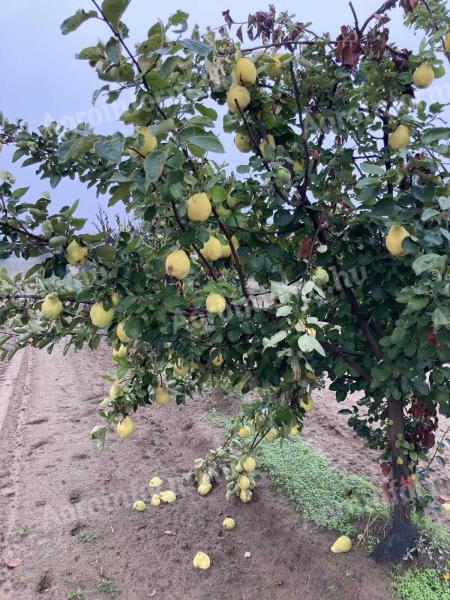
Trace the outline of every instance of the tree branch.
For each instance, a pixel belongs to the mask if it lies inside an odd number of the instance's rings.
[[[128,47],[119,31],[116,29],[108,19],[100,6],[96,0],[91,0],[94,5],[97,9],[101,15],[104,21],[108,26],[113,34],[117,39],[122,46],[129,57],[135,66],[140,75],[143,76],[143,72],[138,62],[133,54]],[[143,84],[146,89],[151,95],[154,100],[156,109],[162,117],[162,118],[166,120],[167,116],[165,112],[158,104],[152,91],[146,82],[145,78],[142,78]]]
[[[211,276],[217,283],[218,279],[211,266],[207,260],[203,255],[200,249],[197,245],[193,243],[192,246],[196,252],[206,268],[210,276]],[[180,218],[174,201],[172,199],[171,204],[174,216],[178,225],[182,231],[185,231],[185,227]]]
[[[304,177],[300,192],[303,201],[308,187],[309,179],[309,152],[308,143],[304,126],[304,122],[299,89],[295,74],[293,61],[290,61],[289,65],[290,73],[294,91],[294,96],[295,98],[301,131],[301,135],[303,143],[305,156],[304,159]]]
[[[337,346],[330,342],[324,341],[320,342],[324,349],[334,356],[342,358],[343,361],[360,375],[360,377],[367,381],[371,381],[371,377],[369,373],[365,369],[359,365],[343,351],[337,347]]]
[[[350,0],[349,5],[351,10],[354,18],[355,29],[358,35],[359,38],[360,36],[360,31],[358,18],[354,7],[352,2]]]
[[[444,51],[444,53],[449,63],[450,63],[450,54],[447,49],[446,46],[444,38],[441,38],[442,44]],[[421,0],[422,4],[426,7],[425,8],[432,18],[433,16],[432,10],[431,10],[427,0]],[[433,22],[434,29],[435,28],[436,30],[436,27]]]
[[[369,24],[372,20],[376,18],[380,15],[387,11],[393,9],[397,4],[397,0],[388,0],[382,4],[379,9],[378,9],[368,17],[360,29],[360,35],[362,35]]]
[[[379,345],[372,333],[368,323],[361,313],[357,299],[352,289],[347,287],[343,276],[340,272],[340,265],[337,259],[334,257],[333,262],[336,269],[338,280],[350,304],[352,312],[356,318],[367,341],[375,357],[379,359],[383,356]]]
[[[234,263],[238,274],[242,291],[245,298],[250,302],[250,296],[248,291],[247,286],[246,278],[238,257],[234,244],[232,240],[232,236],[229,231],[227,227],[222,223],[216,210],[215,206],[212,206],[213,213],[217,220],[220,228],[227,240],[229,244]]]
[[[264,166],[269,173],[270,171],[270,167],[261,150],[257,141],[243,112],[237,99],[235,99],[235,103],[237,107],[238,111],[240,115],[243,120],[247,133],[249,136],[253,146],[256,153],[262,160]],[[289,198],[276,184],[276,183],[272,181],[275,190],[282,200],[288,204],[293,205],[292,201]]]

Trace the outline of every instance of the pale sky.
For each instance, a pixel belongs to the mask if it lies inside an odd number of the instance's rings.
[[[92,108],[91,99],[93,91],[102,85],[86,62],[75,60],[74,55],[84,47],[95,44],[98,39],[108,40],[109,32],[99,20],[88,21],[75,32],[63,37],[60,31],[60,23],[79,8],[90,10],[93,6],[89,0],[8,0],[0,3],[0,21],[2,25],[2,49],[0,55],[0,109],[11,121],[21,116],[33,128],[51,119],[68,123],[89,120],[100,133],[110,133],[115,127],[111,106],[107,114],[101,103],[96,111]],[[229,8],[235,20],[244,20],[250,12],[267,9],[268,3],[260,0],[192,0],[188,2],[181,0],[133,0],[123,17],[130,29],[130,45],[145,38],[147,30],[159,18],[164,20],[179,8],[191,14],[190,24],[198,23],[203,32],[209,24],[215,26],[223,22],[221,12]],[[319,33],[328,31],[335,38],[343,24],[351,24],[353,20],[346,0],[277,0],[273,2],[278,10],[286,10],[304,22],[313,21],[312,28]],[[56,208],[80,199],[79,216],[86,216],[93,220],[99,202],[93,190],[87,190],[81,183],[66,181],[50,192]],[[0,170],[13,170],[19,186],[31,185],[28,200],[45,190],[50,190],[49,182],[35,177],[33,168],[19,169],[17,163],[11,167],[9,152],[4,150],[0,155]],[[403,28],[400,9],[390,25],[391,37],[401,46],[417,47],[421,40]],[[379,0],[353,0],[361,22],[383,3]],[[231,164],[238,160],[230,135],[225,144]],[[449,83],[448,76],[434,84],[442,86]],[[117,205],[110,213],[117,213]]]

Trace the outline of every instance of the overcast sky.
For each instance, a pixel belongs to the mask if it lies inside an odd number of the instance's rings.
[[[69,124],[89,120],[101,134],[114,131],[114,115],[100,103],[98,108],[94,110],[91,103],[92,92],[102,85],[86,62],[74,60],[74,55],[82,48],[96,43],[97,39],[107,40],[109,32],[99,20],[88,21],[75,32],[63,37],[60,32],[60,23],[79,8],[92,9],[91,1],[85,0],[3,0],[0,5],[0,21],[2,25],[2,49],[0,55],[1,84],[0,89],[0,109],[11,120],[21,117],[33,128],[52,119]],[[159,18],[164,20],[179,8],[191,14],[190,22],[199,24],[202,30],[222,23],[221,11],[229,9],[236,20],[244,20],[249,13],[267,9],[268,3],[258,0],[188,0],[166,0],[159,2],[155,0],[133,0],[123,17],[131,31],[131,43],[145,39],[148,28]],[[297,19],[304,22],[312,21],[316,32],[330,32],[334,38],[338,33],[341,25],[353,23],[347,0],[278,0],[273,2],[278,10],[286,10],[296,15]],[[93,220],[99,201],[92,190],[87,190],[79,182],[65,182],[50,192],[57,208],[79,197],[81,202],[79,212]],[[19,169],[17,163],[13,168],[18,186],[31,185],[30,192],[36,195],[49,188],[48,180],[41,181],[35,176],[32,168]],[[391,37],[402,47],[417,47],[420,40],[404,29],[401,17],[401,11],[397,10],[391,26]],[[380,0],[354,0],[354,5],[362,21],[381,4]],[[11,169],[8,150],[0,154],[0,169]],[[235,163],[238,158],[228,137],[226,147],[230,154],[230,162]],[[435,83],[442,90],[444,85],[449,83],[448,77]]]

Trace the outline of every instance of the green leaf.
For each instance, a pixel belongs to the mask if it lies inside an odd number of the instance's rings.
[[[439,211],[434,209],[428,208],[423,211],[421,218],[422,221],[425,222],[441,214],[440,213]]]
[[[94,143],[94,138],[81,136],[80,137],[72,138],[62,143],[59,148],[57,153],[58,157],[61,162],[66,162],[71,159],[76,158],[86,153],[91,150]]]
[[[102,158],[116,163],[120,162],[123,153],[125,142],[125,137],[120,132],[116,132],[113,136],[101,139],[95,143],[94,148],[96,154]]]
[[[114,206],[118,201],[126,199],[128,197],[129,189],[131,185],[131,183],[127,182],[128,183],[124,183],[114,190],[114,192],[110,197],[108,202],[108,206]]]
[[[183,11],[179,10],[177,10],[174,14],[170,16],[168,21],[168,25],[173,26],[183,25],[186,24],[189,16],[189,14]]]
[[[450,241],[450,231],[447,229],[441,227],[440,230],[440,231],[445,238]]]
[[[67,214],[68,217],[72,217],[76,211],[79,205],[79,199],[77,199],[71,206],[68,211]]]
[[[117,64],[120,62],[121,50],[121,45],[119,41],[114,38],[110,38],[107,43],[105,47],[105,51],[112,64]]]
[[[180,42],[183,46],[185,48],[201,56],[205,57],[212,51],[212,47],[207,43],[192,39],[185,39]]]
[[[29,189],[29,187],[23,187],[21,188],[16,188],[12,194],[12,197],[16,199],[19,199],[27,193]],[[42,194],[41,197],[49,200],[49,197]]]
[[[277,309],[276,316],[279,317],[283,317],[287,316],[292,313],[293,307],[289,305],[284,305]]]
[[[95,250],[96,255],[102,260],[108,262],[114,262],[116,255],[116,251],[114,246],[107,244],[103,244],[105,245],[98,246]]]
[[[411,187],[414,197],[423,202],[430,202],[434,200],[436,193],[436,186],[422,186],[414,185]]]
[[[99,77],[104,80],[108,81],[117,82],[134,82],[135,74],[132,65],[128,63],[123,63],[119,66],[115,66],[105,71],[99,72]]]
[[[18,148],[14,153],[12,158],[12,162],[16,162],[18,160],[23,156],[27,155],[28,152],[27,149]]]
[[[424,308],[428,305],[429,301],[429,300],[428,296],[414,296],[409,299],[407,306],[408,309],[413,312],[422,310]]]
[[[131,0],[104,0],[102,4],[102,10],[106,18],[115,26],[117,26],[124,12],[128,6]]]
[[[446,266],[447,257],[431,253],[431,254],[422,255],[414,260],[412,266],[416,274],[419,275],[425,272],[439,271],[441,273],[445,270]]]
[[[149,128],[152,134],[156,136],[163,136],[170,131],[176,131],[176,126],[175,122],[172,118],[168,118],[155,125],[153,125]]]
[[[216,153],[225,153],[224,147],[216,135],[211,132],[207,132],[197,127],[187,127],[182,132],[182,138],[204,150]]]
[[[138,338],[141,334],[144,329],[145,325],[144,321],[141,317],[133,316],[125,322],[125,332],[129,337],[134,338]]]
[[[450,128],[431,128],[423,131],[421,138],[422,143],[426,144],[430,144],[434,142],[439,141],[443,139],[450,139]]]
[[[155,150],[148,155],[145,159],[143,164],[146,175],[146,179],[148,184],[156,182],[160,177],[163,171],[165,163],[167,159],[167,152],[164,150]]]
[[[198,103],[194,105],[196,109],[199,112],[203,115],[214,121],[217,120],[218,116],[217,112],[213,109],[214,108],[204,106],[203,104]]]
[[[446,306],[440,306],[434,310],[433,315],[433,323],[435,328],[443,327],[447,327],[450,323],[450,307]]]
[[[443,210],[450,210],[450,198],[442,197],[441,196],[438,200],[440,207]]]
[[[264,338],[263,341],[263,345],[264,349],[276,347],[277,345],[287,337],[287,332],[285,331],[280,331],[269,338]]]
[[[154,92],[160,91],[166,89],[170,87],[170,83],[163,77],[157,73],[152,71],[152,72],[145,74],[145,81],[150,88]]]
[[[228,197],[228,192],[224,187],[215,185],[210,191],[212,199],[217,203],[223,203]]]
[[[92,10],[88,12],[80,8],[74,15],[64,20],[60,27],[63,35],[65,35],[75,30],[82,24],[86,21],[92,18],[97,18],[98,16],[97,12]]]
[[[437,463],[444,467],[446,466],[446,461],[442,456],[436,455],[435,459]]]
[[[381,176],[385,174],[385,168],[382,167],[378,165],[370,163],[362,163],[360,166],[361,170],[366,173],[370,175],[372,175]]]
[[[279,298],[280,302],[285,303],[290,300],[298,298],[298,288],[295,286],[291,286],[281,283],[275,281],[271,281],[271,294]]]
[[[307,334],[303,334],[305,335],[300,336],[298,340],[298,345],[301,351],[308,353],[315,350],[321,355],[325,357],[325,351],[321,345],[313,335]]]

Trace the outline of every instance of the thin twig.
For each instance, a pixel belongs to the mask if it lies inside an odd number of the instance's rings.
[[[439,449],[439,445],[447,435],[450,431],[450,425],[443,434],[440,441],[436,446],[435,452],[434,453],[432,457],[428,463],[423,469],[419,471],[419,474],[421,474],[429,469],[429,468],[436,458]]]
[[[433,13],[429,5],[427,0],[421,0],[422,3],[425,7],[432,18],[432,24],[436,31],[437,27],[433,22]],[[448,52],[444,38],[441,38],[442,44],[446,58],[450,64],[450,53]]]
[[[352,2],[350,0],[349,5],[351,10],[354,18],[355,28],[356,31],[358,35],[359,38],[360,34],[359,23],[358,18],[355,9]]]
[[[367,381],[371,381],[371,377],[369,372],[359,365],[343,351],[333,344],[333,343],[325,341],[320,342],[324,349],[334,356],[342,358],[343,361],[360,375],[364,379]]]
[[[270,168],[269,164],[265,158],[249,124],[239,103],[237,99],[235,99],[235,103],[237,107],[238,111],[240,115],[243,120],[247,133],[249,136],[253,146],[256,153],[262,160],[264,166],[268,172],[270,172]],[[289,198],[277,185],[272,179],[273,186],[275,190],[280,197],[284,202],[288,204],[293,205],[292,201]]]
[[[122,46],[129,57],[135,66],[140,75],[142,76],[143,72],[138,62],[133,54],[128,47],[121,34],[112,24],[108,19],[100,6],[96,0],[91,0],[94,5],[100,13],[104,21],[108,26],[113,34],[117,39]],[[142,79],[143,84],[146,89],[151,95],[154,100],[156,109],[162,117],[162,118],[166,120],[167,116],[165,112],[158,104],[151,89],[146,82],[145,78]]]
[[[304,126],[303,111],[302,112],[300,94],[297,81],[295,75],[293,61],[290,61],[289,65],[290,73],[294,91],[294,95],[296,103],[300,126],[302,135],[301,134],[304,148],[304,177],[300,192],[303,200],[308,187],[309,167],[309,152],[308,143]]]
[[[207,260],[202,253],[200,249],[197,245],[193,243],[192,246],[205,266],[210,276],[211,276],[217,283],[218,279],[211,266]],[[181,231],[185,231],[185,227],[180,218],[174,201],[172,199],[171,204],[173,213],[177,223]]]
[[[372,20],[376,18],[380,15],[389,10],[393,8],[397,5],[397,0],[387,0],[383,5],[368,17],[360,29],[360,35],[362,35],[369,24]]]
[[[213,213],[217,220],[219,225],[220,230],[221,230],[228,241],[233,259],[240,282],[241,287],[244,297],[250,302],[251,302],[247,286],[246,278],[238,257],[231,235],[228,229],[222,222],[220,219],[215,206],[212,206]]]

